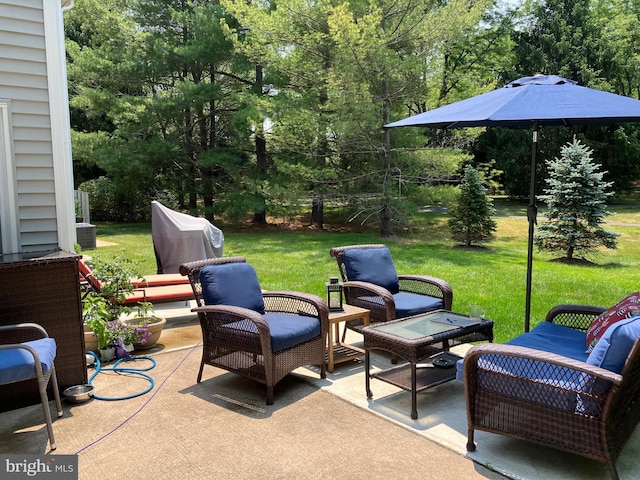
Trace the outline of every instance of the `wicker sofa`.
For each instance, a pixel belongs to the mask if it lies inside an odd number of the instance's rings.
[[[606,463],[614,479],[618,478],[615,461],[640,420],[640,315],[632,316],[609,327],[591,353],[586,353],[586,336],[590,324],[607,310],[600,307],[573,305],[560,305],[549,311],[546,320],[531,331],[521,335],[506,344],[490,344],[474,346],[465,357],[463,366],[468,418],[468,451],[475,451],[474,430],[481,430],[529,441],[576,454]]]

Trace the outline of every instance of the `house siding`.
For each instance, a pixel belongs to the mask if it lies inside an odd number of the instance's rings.
[[[53,0],[1,0],[0,5],[0,98],[10,99],[13,144],[20,243],[20,250],[24,252],[57,249],[58,245],[54,166],[47,71],[47,62],[43,2]]]

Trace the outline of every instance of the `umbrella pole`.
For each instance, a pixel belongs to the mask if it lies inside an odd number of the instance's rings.
[[[534,228],[537,223],[537,210],[535,194],[535,177],[537,146],[537,141],[539,122],[536,121],[533,128],[532,137],[531,171],[530,176],[530,203],[527,210],[527,215],[529,227],[528,232],[528,252],[527,263],[526,286],[525,320],[524,331],[528,332],[530,328],[531,294],[532,286],[533,239],[534,237]]]

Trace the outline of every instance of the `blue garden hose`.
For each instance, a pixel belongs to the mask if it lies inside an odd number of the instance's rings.
[[[89,379],[88,383],[91,385],[94,378],[102,371],[112,371],[121,374],[127,374],[136,375],[144,378],[149,381],[150,385],[144,390],[130,395],[119,397],[104,397],[92,394],[92,397],[99,400],[108,401],[116,401],[134,398],[145,394],[151,391],[155,385],[154,380],[150,375],[143,373],[152,369],[156,366],[156,360],[149,356],[132,356],[119,359],[114,363],[112,367],[101,367],[101,363],[98,355],[91,351],[87,352],[95,358],[95,371]],[[129,361],[138,360],[141,359],[149,360],[152,364],[145,368],[125,368],[119,367],[119,363]]]

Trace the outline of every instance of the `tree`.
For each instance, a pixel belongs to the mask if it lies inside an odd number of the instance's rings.
[[[545,189],[546,194],[538,197],[547,204],[549,209],[548,220],[539,227],[535,243],[541,251],[564,252],[566,260],[571,261],[575,254],[594,252],[600,245],[615,250],[617,233],[605,231],[600,225],[609,213],[606,208],[605,199],[613,193],[606,191],[613,183],[603,181],[604,172],[599,172],[599,166],[592,162],[592,149],[575,139],[562,148],[561,157],[548,162],[549,176],[547,183],[549,188]]]
[[[638,97],[640,81],[637,66],[638,13],[634,3],[623,0],[529,0],[520,11],[521,16],[512,32],[512,62],[497,72],[503,83],[534,74],[555,74],[576,81],[583,86]],[[594,125],[574,127],[544,127],[538,133],[538,169],[535,177],[542,187],[546,176],[545,161],[554,158],[563,145],[575,134],[585,135],[618,191],[627,190],[638,176],[640,149],[637,126],[627,125]],[[478,146],[478,159],[495,159],[497,168],[505,172],[505,192],[513,198],[522,198],[528,194],[528,188],[522,180],[530,178],[529,165],[530,153],[518,147],[523,144],[513,137],[531,136],[530,129],[515,132],[510,129],[494,128],[482,134]]]
[[[456,205],[451,209],[448,223],[452,233],[452,238],[470,248],[471,244],[491,240],[498,224],[491,218],[495,213],[492,199],[487,196],[486,189],[482,184],[477,170],[468,164],[465,168],[463,180],[460,186],[460,194]]]

